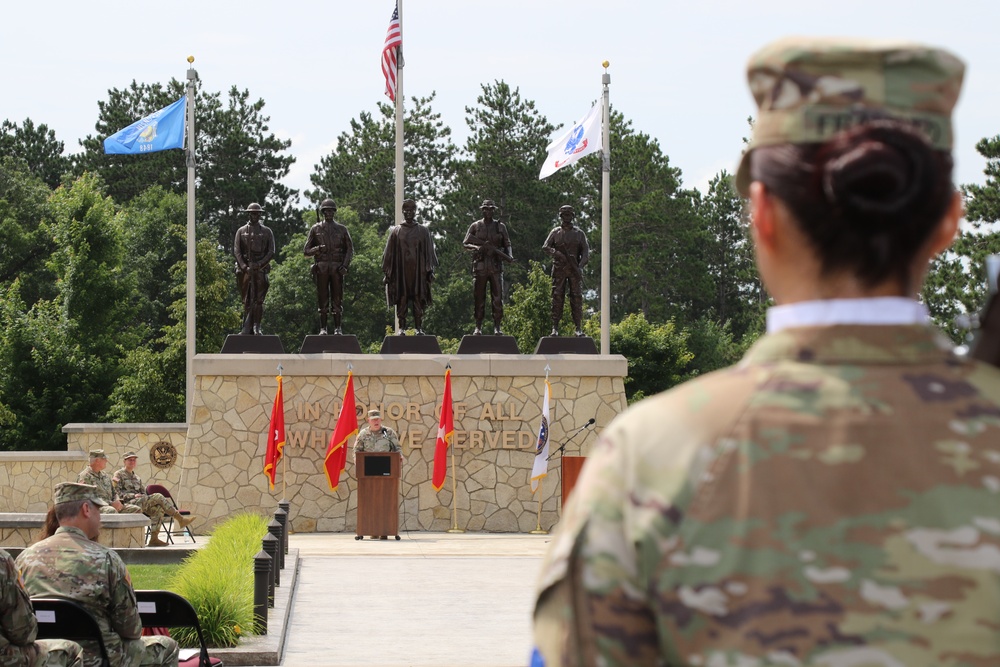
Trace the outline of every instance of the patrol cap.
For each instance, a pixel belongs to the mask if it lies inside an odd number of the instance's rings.
[[[94,459],[108,459],[103,449],[93,449],[89,451],[89,458],[93,460]]]
[[[137,454],[133,451],[128,451],[123,458],[126,459],[133,458],[137,458]]]
[[[380,410],[376,409],[372,409],[368,411],[368,418],[381,418],[381,414]]]
[[[96,486],[79,483],[64,482],[56,485],[54,489],[54,504],[58,504],[75,501],[88,500],[99,506],[104,506],[109,504],[101,498],[99,494]]]
[[[566,204],[568,205],[562,205],[559,209],[559,213],[561,213],[565,211],[572,212],[570,213],[575,212],[573,206]]]
[[[758,108],[751,141],[739,164],[736,177],[737,190],[746,196],[749,186],[749,155],[755,147],[789,143],[798,144],[823,142],[839,132],[868,121],[879,119],[894,119],[908,122],[922,130],[933,147],[940,150],[951,150],[954,142],[951,114],[960,93],[965,67],[963,62],[945,50],[911,42],[889,40],[789,37],[771,43],[751,56],[747,68],[748,83]]]

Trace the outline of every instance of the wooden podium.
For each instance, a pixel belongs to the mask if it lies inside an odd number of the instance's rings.
[[[393,452],[358,452],[355,459],[358,483],[358,512],[356,534],[356,539],[361,540],[367,534],[377,539],[381,536],[395,536],[396,541],[400,539],[398,510],[400,473],[400,454]]]
[[[562,465],[562,508],[565,509],[566,503],[569,495],[575,485],[581,470],[586,460],[585,456],[571,456],[565,455],[561,457]]]

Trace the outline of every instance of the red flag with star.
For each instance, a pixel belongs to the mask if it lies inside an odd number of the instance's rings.
[[[451,370],[447,369],[445,375],[445,384],[435,450],[432,484],[435,491],[440,491],[444,483],[447,471],[447,458],[449,443],[454,433],[454,426],[451,383],[450,378]]]
[[[277,465],[283,454],[283,448],[286,441],[283,399],[282,376],[277,376],[278,387],[272,410],[263,471],[268,478],[270,489],[274,489]]]

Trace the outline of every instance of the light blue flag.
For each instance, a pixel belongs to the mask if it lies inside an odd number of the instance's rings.
[[[170,105],[145,117],[105,139],[104,146],[105,154],[139,154],[183,147],[184,143],[186,95]]]

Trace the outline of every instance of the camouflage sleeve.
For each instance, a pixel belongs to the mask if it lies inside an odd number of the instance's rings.
[[[37,629],[37,624],[28,595],[21,584],[18,573],[13,560],[5,551],[0,550],[0,575],[2,579],[0,583],[0,632],[10,643],[21,646],[27,645],[35,640]]]
[[[393,429],[386,427],[385,431],[385,435],[386,439],[390,441],[390,447],[391,451],[400,452],[402,451],[401,446],[398,435]]]
[[[662,662],[653,614],[647,603],[646,589],[638,564],[633,538],[628,535],[629,505],[626,491],[627,469],[621,448],[602,438],[590,456],[543,564],[539,593],[534,615],[536,645],[548,665],[656,665]]]
[[[359,431],[359,432],[355,440],[354,453],[367,451],[366,446],[367,441],[370,434],[366,426]]]
[[[113,631],[124,639],[136,639],[141,636],[142,626],[137,606],[135,595],[126,566],[119,556],[113,551],[109,551],[107,557],[108,580],[111,599],[110,621]]]

